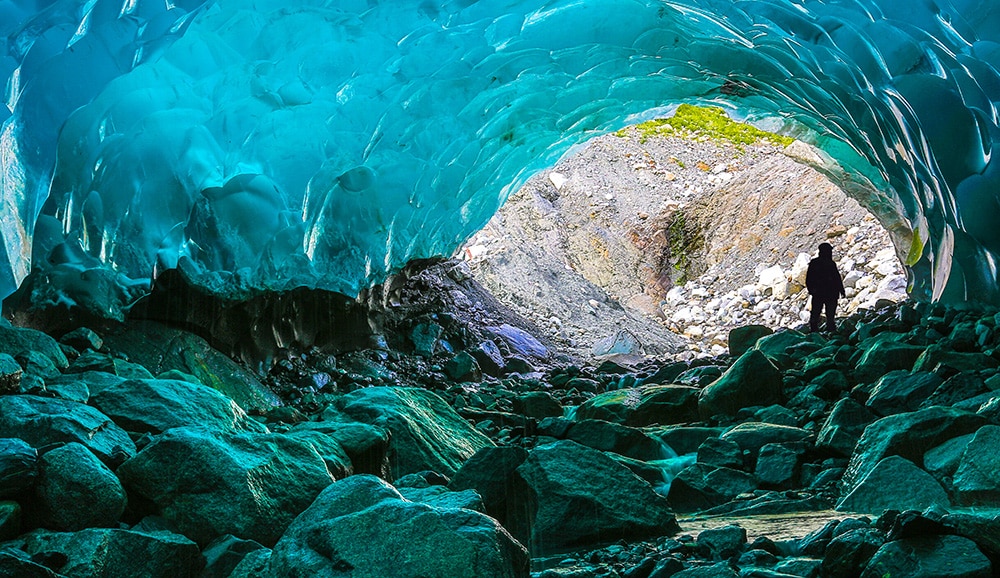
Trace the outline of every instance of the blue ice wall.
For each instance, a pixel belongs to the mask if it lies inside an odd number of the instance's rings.
[[[10,293],[33,266],[45,270],[69,298],[83,291],[140,291],[158,271],[178,266],[201,285],[224,294],[306,285],[354,293],[411,259],[449,253],[487,221],[506,197],[532,175],[593,136],[662,114],[678,102],[715,102],[751,118],[770,118],[823,151],[823,169],[883,220],[910,268],[912,292],[917,298],[998,300],[997,274],[1000,161],[994,160],[1000,93],[1000,4],[989,0],[680,0],[486,0],[186,1],[104,0],[44,2],[0,0],[0,76],[6,79],[6,108],[0,107],[2,217],[0,295]]]

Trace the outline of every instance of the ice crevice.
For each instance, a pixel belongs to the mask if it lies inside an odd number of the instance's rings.
[[[709,103],[815,146],[812,161],[875,214],[891,233],[908,270],[911,294],[918,299],[1000,302],[998,284],[1000,163],[993,154],[1000,137],[1000,4],[986,0],[839,0],[835,1],[625,0],[282,1],[0,0],[0,74],[6,86],[0,133],[0,296],[11,294],[33,269],[49,279],[54,301],[130,301],[161,271],[177,267],[197,285],[222,295],[237,296],[260,290],[318,287],[353,295],[413,259],[448,254],[486,223],[505,199],[529,178],[592,137],[667,113],[681,102]]]

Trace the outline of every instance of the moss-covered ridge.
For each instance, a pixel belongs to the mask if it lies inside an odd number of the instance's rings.
[[[743,146],[766,142],[787,147],[795,139],[759,129],[751,125],[731,120],[721,107],[704,107],[687,104],[681,104],[676,110],[674,116],[644,122],[633,127],[639,134],[640,140],[644,141],[651,137],[674,136],[695,140],[704,139],[720,142],[728,142],[741,149]],[[617,136],[626,136],[628,128],[617,132]]]

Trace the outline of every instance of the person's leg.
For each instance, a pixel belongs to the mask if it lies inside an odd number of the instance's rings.
[[[826,302],[825,306],[826,312],[826,327],[827,331],[834,332],[837,330],[835,319],[838,300],[835,298]]]
[[[823,307],[823,301],[816,296],[812,296],[810,315],[810,332],[819,332],[819,325]]]

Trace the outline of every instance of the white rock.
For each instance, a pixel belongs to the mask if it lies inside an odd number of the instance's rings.
[[[548,177],[550,181],[558,192],[561,190],[568,180],[566,176],[561,173],[553,171],[549,173]]]

